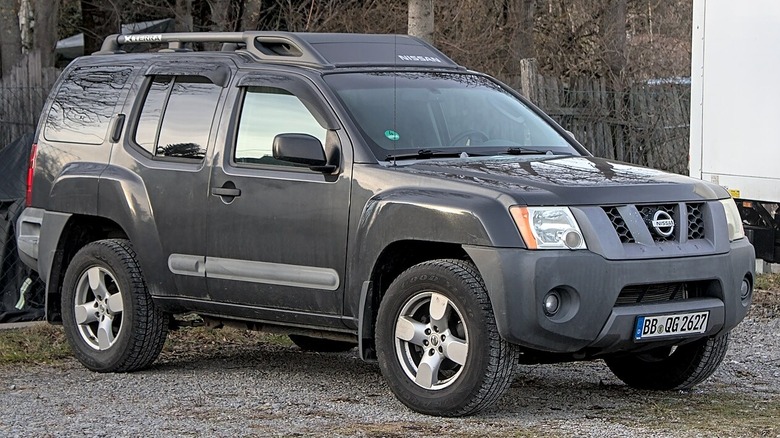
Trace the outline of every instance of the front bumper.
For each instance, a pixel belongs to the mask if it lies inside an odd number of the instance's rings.
[[[609,260],[589,251],[531,251],[522,249],[469,246],[464,247],[483,277],[491,299],[499,332],[507,341],[535,350],[553,353],[568,353],[587,352],[589,356],[640,349],[647,346],[647,342],[635,342],[632,335],[637,316],[645,315],[710,311],[708,330],[699,336],[710,336],[728,332],[745,317],[751,301],[750,296],[743,300],[740,293],[741,281],[746,278],[753,284],[755,263],[754,250],[746,238],[731,243],[729,252],[707,256],[641,260]],[[713,286],[705,296],[681,300],[649,304],[615,305],[621,291],[626,285],[710,281]],[[555,317],[547,317],[542,306],[544,296],[554,288],[567,291],[564,307]]]

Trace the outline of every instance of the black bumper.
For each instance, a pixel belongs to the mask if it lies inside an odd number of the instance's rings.
[[[705,256],[642,260],[608,260],[589,251],[534,251],[512,248],[464,247],[482,274],[491,299],[500,334],[508,341],[535,350],[554,353],[571,353],[587,351],[592,355],[639,349],[648,343],[634,341],[632,337],[637,316],[646,315],[706,311],[710,313],[707,332],[698,336],[709,336],[730,331],[745,317],[752,298],[741,299],[740,288],[744,277],[753,283],[755,263],[754,249],[745,238],[731,243],[730,252]],[[711,281],[715,287],[704,297],[658,303],[614,306],[621,290],[630,285],[695,281]],[[561,312],[552,317],[546,316],[542,305],[545,295],[554,288],[565,290],[567,295]]]

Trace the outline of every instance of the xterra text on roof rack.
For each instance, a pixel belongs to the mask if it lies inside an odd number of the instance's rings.
[[[411,409],[433,415],[467,415],[492,405],[509,386],[517,364],[602,358],[620,379],[633,387],[657,389],[689,388],[707,378],[724,358],[729,331],[743,319],[750,303],[754,277],[753,247],[745,240],[736,206],[723,188],[690,178],[595,158],[552,120],[508,87],[485,75],[466,70],[429,45],[408,36],[248,32],[110,36],[96,55],[78,59],[63,72],[41,116],[29,170],[27,207],[20,220],[18,240],[23,259],[47,281],[47,319],[62,323],[77,358],[87,367],[100,372],[132,371],[152,364],[163,345],[171,313],[196,312],[205,318],[244,322],[249,328],[287,332],[300,347],[331,352],[357,347],[362,359],[376,359],[394,394]],[[119,48],[148,41],[170,44],[158,53],[128,54]],[[223,42],[220,52],[190,52],[183,47],[189,42]]]

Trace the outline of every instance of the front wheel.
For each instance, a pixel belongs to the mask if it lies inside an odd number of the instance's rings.
[[[77,359],[90,370],[102,372],[123,372],[132,371],[146,367],[152,363],[161,351],[167,335],[168,317],[156,307],[148,291],[133,249],[129,241],[120,239],[110,239],[90,243],[77,252],[67,268],[62,291],[62,311],[65,333]]]
[[[676,390],[689,389],[700,383],[712,375],[724,358],[728,347],[728,333],[721,336],[705,338],[677,347],[664,347],[641,353],[605,358],[606,363],[615,376],[631,387],[639,389],[660,390]]]
[[[457,416],[473,414],[490,406],[510,387],[519,355],[518,348],[502,339],[499,335],[490,301],[481,277],[472,263],[456,260],[435,260],[418,264],[404,272],[391,284],[380,305],[376,331],[377,353],[381,370],[393,392],[402,403],[420,413],[441,416]]]

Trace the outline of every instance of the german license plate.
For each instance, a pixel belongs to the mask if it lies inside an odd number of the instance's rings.
[[[652,338],[702,333],[706,331],[707,327],[709,311],[689,313],[647,316],[641,316],[637,318],[634,335],[634,340],[642,340]]]

